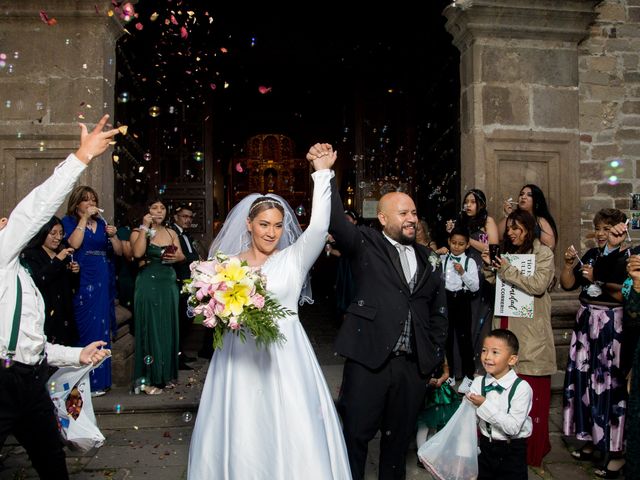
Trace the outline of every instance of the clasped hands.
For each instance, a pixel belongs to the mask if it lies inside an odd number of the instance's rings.
[[[307,160],[312,164],[315,171],[326,169],[331,169],[337,158],[337,151],[334,151],[331,145],[327,143],[315,143],[309,150],[306,156]]]

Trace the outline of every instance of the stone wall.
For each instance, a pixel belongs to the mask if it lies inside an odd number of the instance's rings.
[[[640,163],[640,0],[604,0],[594,8],[599,15],[590,28],[589,37],[579,44],[579,87],[580,169],[581,227],[582,249],[590,245],[584,243],[584,237],[593,231],[592,218],[600,208],[611,207],[619,208],[629,213],[630,193],[640,191],[640,182],[637,178]]]
[[[463,190],[474,187],[484,190],[487,196],[489,213],[498,220],[503,217],[502,202],[509,197],[517,198],[521,186],[531,183],[540,186],[544,192],[559,229],[560,236],[557,248],[561,251],[579,239],[580,225],[577,213],[580,209],[579,178],[580,159],[578,45],[588,34],[588,27],[595,17],[593,10],[594,0],[476,0],[472,1],[456,1],[443,11],[448,20],[446,26],[460,52],[461,101],[460,114],[461,142],[461,182]],[[557,256],[556,265],[560,265],[562,258]]]
[[[77,122],[95,123],[105,112],[113,115],[113,89],[115,78],[115,41],[123,32],[115,19],[106,15],[110,1],[82,2],[63,0],[48,1],[45,5],[34,0],[9,1],[0,0],[0,86],[0,216],[7,215],[17,202],[52,173],[54,167],[79,145],[79,130]],[[98,193],[107,218],[113,218],[113,169],[109,153],[92,163],[80,182],[91,185]],[[57,21],[56,25],[48,25],[39,18],[41,8],[46,8],[47,15]]]

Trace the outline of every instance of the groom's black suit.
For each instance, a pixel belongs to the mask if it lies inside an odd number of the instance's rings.
[[[446,296],[440,267],[432,264],[438,257],[428,248],[413,243],[418,264],[413,291],[405,279],[397,248],[379,231],[368,227],[353,225],[345,219],[342,204],[333,178],[330,231],[342,253],[348,256],[352,271],[356,294],[348,309],[336,342],[336,352],[346,357],[339,405],[353,478],[359,480],[363,478],[368,444],[378,430],[382,431],[379,479],[404,479],[406,452],[415,428],[417,415],[422,407],[430,374],[443,360],[447,330]],[[411,354],[407,355],[394,351],[410,309],[411,313]]]

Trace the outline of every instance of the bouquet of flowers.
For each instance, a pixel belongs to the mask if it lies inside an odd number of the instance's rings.
[[[196,322],[213,329],[213,349],[222,348],[224,334],[229,331],[239,336],[244,343],[247,331],[254,337],[258,346],[283,341],[284,337],[280,332],[276,320],[294,313],[279,304],[266,290],[266,278],[259,269],[249,267],[246,261],[217,252],[213,258],[206,261],[195,261],[190,266],[191,278],[184,281],[183,292],[190,294],[188,301],[189,313],[194,316]]]

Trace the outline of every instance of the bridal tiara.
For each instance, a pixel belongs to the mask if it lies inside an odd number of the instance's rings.
[[[277,200],[272,198],[268,198],[260,201],[254,204],[250,209],[248,213],[249,216],[253,210],[260,205],[268,203],[270,203],[278,205],[282,208],[282,204],[278,201]]]

